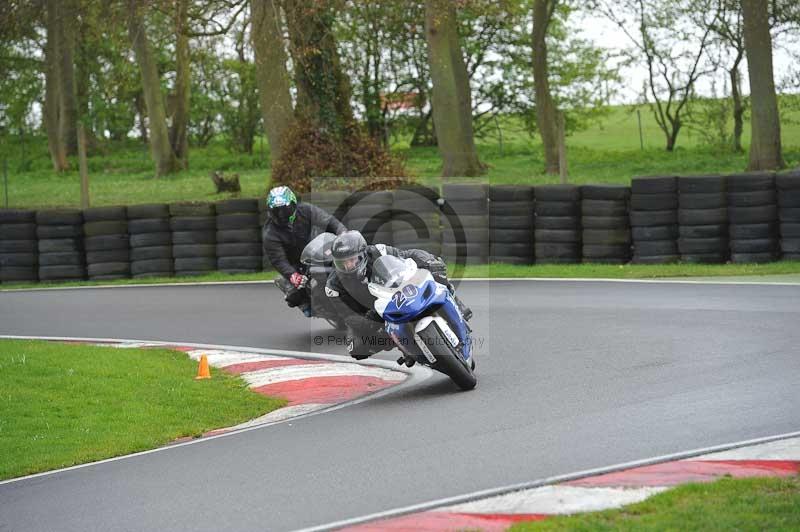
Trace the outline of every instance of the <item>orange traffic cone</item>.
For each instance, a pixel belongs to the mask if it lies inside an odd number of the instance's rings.
[[[208,379],[211,378],[207,355],[203,354],[201,357],[198,370],[198,373],[194,380]]]

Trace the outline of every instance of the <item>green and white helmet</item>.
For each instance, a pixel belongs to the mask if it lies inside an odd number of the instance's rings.
[[[287,186],[278,186],[271,189],[267,198],[267,205],[269,213],[273,221],[278,225],[288,225],[293,223],[296,217],[297,198],[293,191]]]

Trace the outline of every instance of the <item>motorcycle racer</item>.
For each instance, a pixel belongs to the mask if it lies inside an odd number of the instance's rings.
[[[293,191],[288,186],[277,186],[270,190],[267,200],[269,216],[262,230],[262,237],[264,253],[272,265],[282,276],[275,282],[283,284],[287,304],[291,307],[300,307],[307,315],[310,311],[308,295],[305,286],[308,281],[300,262],[300,256],[305,246],[319,233],[330,232],[339,235],[347,229],[333,216],[312,204],[298,201]]]
[[[350,355],[356,359],[364,359],[381,350],[389,350],[395,346],[383,329],[384,321],[372,307],[376,298],[369,292],[368,283],[371,277],[373,263],[382,255],[392,255],[404,259],[410,258],[421,268],[430,271],[435,281],[448,287],[452,293],[454,289],[447,278],[447,267],[443,260],[422,249],[414,249],[404,250],[383,244],[368,245],[362,234],[357,231],[345,231],[337,237],[331,248],[335,270],[330,274],[326,287],[326,295],[334,301],[336,306],[345,318],[347,326],[347,336],[346,341]],[[466,321],[472,316],[472,312],[457,300],[460,309]]]

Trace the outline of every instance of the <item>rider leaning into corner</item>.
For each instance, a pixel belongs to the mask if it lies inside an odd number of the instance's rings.
[[[373,264],[381,255],[393,255],[403,259],[411,258],[421,268],[430,271],[435,281],[446,286],[452,294],[455,287],[448,281],[446,265],[442,259],[422,249],[403,250],[383,244],[368,245],[362,234],[357,231],[346,231],[338,236],[332,245],[332,254],[335,268],[328,279],[326,286],[326,293],[340,314],[346,316],[347,333],[346,344],[350,355],[357,360],[364,359],[382,350],[391,350],[395,345],[384,329],[384,319],[372,308],[376,298],[368,291],[368,283],[371,278]],[[463,305],[458,298],[454,296],[464,319],[469,320],[473,312]]]
[[[272,265],[282,276],[276,282],[281,284],[286,296],[287,304],[291,307],[300,307],[307,316],[311,312],[306,285],[308,279],[304,274],[300,259],[303,250],[313,237],[322,232],[329,232],[339,235],[347,229],[334,217],[315,205],[298,201],[293,191],[288,186],[279,186],[271,189],[268,195],[267,202],[269,216],[263,228],[262,235],[264,253],[268,258]]]

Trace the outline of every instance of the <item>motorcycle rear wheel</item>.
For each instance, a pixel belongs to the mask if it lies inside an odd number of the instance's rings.
[[[437,361],[431,367],[436,370],[449,376],[458,387],[465,391],[475,388],[477,380],[469,366],[449,343],[435,322],[431,322],[427,327],[418,333],[420,337],[426,344]]]

